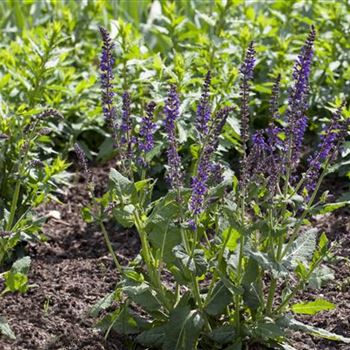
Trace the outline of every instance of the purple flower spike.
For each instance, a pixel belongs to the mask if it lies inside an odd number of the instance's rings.
[[[265,130],[259,130],[252,135],[252,147],[247,158],[247,177],[259,179],[262,177],[266,180],[271,194],[272,196],[275,192],[281,167],[280,157],[278,147],[278,136],[269,134],[279,130],[276,128],[270,127]],[[273,137],[276,139],[276,143],[270,143]]]
[[[281,76],[282,75],[278,74],[274,82],[272,89],[271,97],[270,102],[270,106],[269,111],[271,115],[273,121],[279,120],[280,118],[279,111],[278,113],[279,105],[279,96],[280,88]]]
[[[243,157],[241,166],[242,166],[241,182],[243,189],[246,185],[247,179],[247,154],[246,154],[248,138],[249,116],[249,101],[250,85],[250,81],[253,77],[253,71],[255,63],[255,55],[254,44],[255,43],[251,42],[248,48],[242,65],[240,69],[241,77],[240,89],[241,103],[241,137],[243,149]]]
[[[129,92],[125,91],[122,96],[122,112],[121,131],[123,132],[122,143],[126,143],[129,135],[132,128],[130,116],[131,112],[130,107],[131,102]]]
[[[140,135],[142,138],[139,142],[139,150],[143,152],[148,152],[152,150],[154,146],[154,139],[153,135],[155,130],[156,130],[156,125],[153,120],[154,115],[154,111],[156,106],[155,102],[151,101],[146,107],[146,115],[142,119],[140,131]]]
[[[140,131],[140,137],[138,143],[138,147],[140,152],[144,152],[145,153],[149,152],[153,149],[154,145],[154,133],[157,127],[153,120],[155,107],[156,107],[156,103],[152,101],[146,107],[146,115],[142,119]],[[143,157],[139,157],[139,163],[142,167],[146,167],[147,163]]]
[[[122,96],[122,110],[121,127],[122,135],[121,140],[121,144],[126,145],[126,154],[129,159],[133,158],[132,157],[132,147],[135,142],[136,144],[136,142],[135,138],[131,135],[132,130],[131,111],[130,105],[131,105],[130,97],[129,92],[125,91]]]
[[[221,177],[221,169],[215,164],[213,164],[211,159],[219,144],[219,137],[223,127],[232,108],[230,107],[224,107],[216,113],[212,120],[208,137],[201,153],[196,174],[191,180],[191,185],[192,193],[189,205],[189,207],[193,215],[199,215],[203,210],[205,197],[208,191],[208,181],[211,179],[220,181]]]
[[[86,156],[84,152],[78,144],[79,143],[75,143],[74,146],[74,150],[78,160],[79,165],[85,174],[89,174],[89,168],[88,170],[87,160]]]
[[[165,117],[164,125],[168,140],[168,146],[167,155],[168,161],[167,174],[167,178],[169,182],[171,187],[175,189],[181,188],[183,184],[183,177],[181,163],[181,159],[177,151],[176,133],[176,129],[175,122],[178,118],[180,113],[179,109],[180,103],[178,95],[176,89],[176,85],[171,85],[167,98],[165,105],[164,111]]]
[[[349,120],[341,120],[341,114],[344,107],[345,103],[342,104],[335,112],[332,117],[332,121],[330,123],[325,129],[323,134],[321,138],[321,142],[318,149],[313,156],[309,158],[309,168],[306,173],[306,177],[305,188],[309,194],[314,191],[319,173],[322,165],[328,157],[335,157],[337,151],[337,147],[340,142],[343,141],[347,133],[349,122]]]
[[[197,108],[196,122],[195,124],[201,138],[203,138],[208,132],[208,122],[210,121],[211,113],[211,107],[209,101],[209,92],[211,80],[211,73],[209,70],[204,81],[201,98]]]
[[[114,78],[113,69],[114,62],[113,51],[114,45],[107,30],[100,26],[99,30],[102,37],[103,44],[102,49],[102,53],[100,61],[100,74],[102,94],[102,106],[104,115],[107,122],[109,126],[112,130],[114,138],[116,138],[116,131],[117,127],[116,122],[116,109],[113,102],[114,95],[112,82]]]
[[[288,125],[287,130],[287,135],[288,149],[286,154],[291,154],[291,165],[297,165],[299,161],[303,139],[307,126],[307,119],[306,112],[308,108],[307,100],[309,91],[309,79],[313,54],[313,48],[316,34],[315,27],[311,25],[311,29],[307,39],[295,63],[293,71],[293,76],[294,84],[290,91],[288,100],[287,121]]]
[[[219,184],[224,180],[223,175],[223,169],[220,163],[212,163],[211,166],[210,172],[211,172],[210,176],[210,180],[214,185]]]
[[[188,224],[188,226],[191,231],[195,231],[197,230],[197,226],[195,220],[191,219],[190,219],[187,224]]]

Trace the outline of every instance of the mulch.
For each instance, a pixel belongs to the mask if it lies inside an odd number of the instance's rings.
[[[94,224],[86,224],[81,217],[80,211],[88,202],[85,180],[84,176],[76,175],[74,184],[61,199],[63,203],[50,203],[39,210],[41,214],[49,214],[49,218],[42,231],[48,239],[44,243],[28,245],[27,249],[32,261],[29,277],[31,286],[26,294],[8,294],[0,299],[0,314],[8,320],[17,337],[14,342],[4,338],[0,339],[0,350],[122,350],[130,348],[123,344],[123,339],[115,334],[111,334],[107,340],[95,328],[96,320],[89,315],[89,310],[101,298],[113,290],[118,280],[118,276],[104,243],[102,234]],[[320,313],[312,317],[299,317],[299,319],[345,336],[350,336],[350,234],[350,222],[348,209],[343,209],[322,218],[314,224],[325,231],[331,241],[337,242],[334,257],[328,264],[335,272],[335,280],[316,293],[310,289],[299,298],[307,300],[312,300],[318,297],[322,297],[336,304],[337,308],[332,311]],[[121,261],[125,263],[139,252],[139,244],[137,236],[131,231],[120,230],[110,222],[108,227],[114,247]],[[350,345],[318,339],[296,333],[292,337],[294,347],[299,350],[350,350]],[[96,167],[93,172],[98,184],[103,187],[108,175],[106,169]]]

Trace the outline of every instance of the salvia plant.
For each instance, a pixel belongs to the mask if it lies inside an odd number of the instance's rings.
[[[256,63],[255,43],[250,43],[240,68],[240,98],[237,106],[227,104],[214,107],[211,92],[211,71],[206,75],[194,122],[199,147],[193,160],[186,162],[179,146],[177,124],[182,114],[179,86],[170,85],[163,107],[152,101],[145,105],[142,119],[136,119],[133,113],[132,92],[122,92],[122,106],[120,117],[114,101],[113,78],[113,43],[107,31],[100,27],[103,48],[100,65],[103,111],[114,138],[117,166],[110,171],[109,190],[100,198],[93,197],[93,179],[89,178],[93,204],[84,210],[85,220],[98,221],[120,277],[115,290],[95,306],[92,313],[96,316],[107,307],[109,311],[98,324],[108,334],[111,330],[130,336],[138,343],[148,348],[185,350],[196,349],[249,349],[254,343],[277,349],[294,349],[287,338],[292,329],[329,339],[350,343],[350,339],[303,323],[294,318],[295,314],[311,314],[335,308],[334,304],[322,298],[306,302],[298,302],[298,293],[309,288],[320,288],[327,278],[332,278],[332,271],[321,263],[329,256],[330,248],[326,235],[313,228],[308,218],[319,210],[327,200],[327,193],[320,194],[320,186],[347,133],[349,121],[342,117],[343,103],[335,110],[330,122],[326,125],[316,152],[309,156],[307,169],[300,167],[304,138],[308,123],[309,82],[314,51],[315,28],[311,27],[309,34],[294,64],[291,86],[288,91],[288,101],[284,109],[280,108],[280,76],[276,77],[272,90],[269,112],[270,122],[267,127],[249,135],[251,87]],[[233,174],[219,158],[220,135],[230,114],[240,115],[242,154],[238,173]],[[141,244],[140,254],[127,264],[113,249],[104,223],[112,217],[123,227],[134,227],[139,236]],[[160,133],[165,140],[166,150],[165,178],[169,189],[161,196],[156,180],[149,176],[152,165],[155,133]],[[85,170],[89,174],[83,151],[77,145],[76,150]],[[112,304],[118,306],[110,311]]]

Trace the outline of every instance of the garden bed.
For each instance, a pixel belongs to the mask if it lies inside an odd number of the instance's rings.
[[[62,204],[52,203],[41,209],[41,214],[46,214],[50,217],[43,230],[48,239],[46,243],[32,245],[28,247],[32,262],[29,278],[32,286],[26,294],[8,294],[0,300],[0,306],[2,313],[9,321],[17,337],[15,341],[0,339],[0,348],[4,350],[40,350],[53,349],[72,350],[127,349],[121,337],[112,333],[107,341],[94,329],[95,319],[89,316],[89,310],[98,300],[113,289],[118,278],[112,260],[105,247],[102,235],[96,226],[84,223],[79,211],[89,201],[84,178],[77,175],[73,187],[66,190],[66,195],[62,200]],[[326,232],[330,240],[338,242],[334,255],[334,260],[328,263],[335,270],[335,280],[314,295],[311,290],[299,297],[306,300],[312,300],[321,295],[338,306],[334,311],[324,312],[312,317],[302,317],[309,323],[345,336],[350,332],[349,316],[350,310],[350,267],[348,259],[350,255],[350,225],[348,209],[342,209],[319,219],[315,225]],[[114,247],[121,261],[125,263],[139,251],[138,237],[130,230],[116,231],[111,224],[109,229]],[[334,349],[347,350],[349,345],[317,339],[296,333],[293,337],[294,346],[299,350]],[[107,168],[93,168],[93,173],[102,188],[108,176]]]

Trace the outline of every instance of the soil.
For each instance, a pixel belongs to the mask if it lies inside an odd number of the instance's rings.
[[[79,176],[72,187],[68,189],[62,204],[50,203],[39,211],[50,217],[44,226],[43,231],[48,240],[44,243],[31,245],[28,250],[32,260],[29,279],[32,286],[26,294],[8,294],[0,300],[1,315],[7,319],[17,337],[15,341],[0,339],[0,350],[103,350],[121,350],[126,349],[118,338],[110,338],[105,342],[103,335],[97,332],[94,327],[96,320],[89,316],[89,311],[96,302],[114,289],[118,278],[112,261],[105,246],[102,234],[95,225],[88,225],[82,220],[80,211],[88,202],[85,180],[85,176]],[[120,232],[109,226],[112,242],[121,262],[128,260],[131,256],[135,256],[138,249],[138,241],[135,235],[127,231]],[[95,169],[93,172],[98,184],[106,184],[107,172],[103,169]]]
[[[96,320],[89,315],[89,310],[101,298],[113,290],[118,280],[118,276],[105,246],[102,234],[95,225],[84,223],[79,212],[88,202],[85,179],[83,175],[77,175],[72,187],[66,190],[66,195],[61,199],[63,203],[50,203],[39,210],[50,217],[42,230],[48,239],[45,243],[29,245],[28,250],[32,262],[29,276],[31,287],[26,294],[8,294],[0,299],[0,314],[8,320],[17,337],[15,341],[0,339],[0,350],[120,350],[129,349],[123,343],[122,338],[115,334],[111,334],[107,341],[94,327]],[[314,224],[327,233],[330,240],[336,243],[334,257],[328,264],[335,272],[335,280],[316,293],[311,290],[301,296],[300,299],[313,300],[318,297],[322,297],[336,304],[337,308],[332,311],[321,313],[312,317],[299,317],[300,320],[345,336],[350,336],[350,323],[349,319],[350,309],[350,222],[348,209],[342,209],[325,217],[319,218]],[[139,249],[138,237],[131,231],[119,230],[112,224],[108,224],[114,248],[120,260],[125,263],[137,254]],[[350,345],[318,339],[297,333],[292,336],[292,345],[299,350],[350,350]],[[93,173],[100,187],[97,191],[102,191],[107,178],[107,170],[95,168]]]

